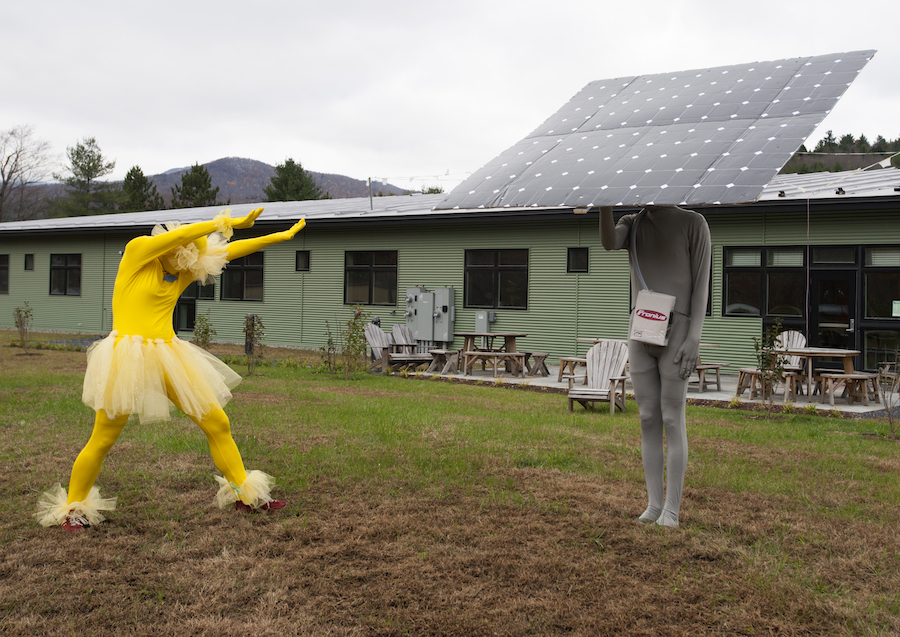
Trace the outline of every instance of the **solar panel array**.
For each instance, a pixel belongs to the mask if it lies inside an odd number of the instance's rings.
[[[823,120],[875,52],[870,50],[591,82],[533,132],[466,179],[437,208],[558,207],[730,204],[754,201],[792,155]]]

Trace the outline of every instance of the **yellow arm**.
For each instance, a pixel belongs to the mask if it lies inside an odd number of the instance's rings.
[[[253,253],[270,245],[292,239],[298,232],[304,228],[306,224],[305,219],[302,219],[288,230],[245,240],[234,241],[228,244],[228,252],[227,259],[231,261]]]
[[[213,220],[185,225],[173,230],[154,236],[146,236],[138,237],[129,242],[127,250],[131,258],[140,263],[145,263],[162,256],[179,246],[187,244],[200,237],[205,236],[217,230],[217,225]],[[252,226],[255,220],[262,212],[264,208],[256,208],[246,216],[230,220],[233,228],[247,228]]]

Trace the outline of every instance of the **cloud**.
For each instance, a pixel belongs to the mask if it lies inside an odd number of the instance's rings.
[[[900,136],[893,121],[900,95],[894,72],[900,65],[900,48],[887,25],[899,18],[896,0],[877,0],[852,6],[828,0],[812,5],[761,0],[748,7],[706,0],[603,3],[592,0],[558,0],[554,3],[502,0],[438,3],[418,1],[303,3],[176,2],[164,0],[151,4],[88,2],[7,3],[0,11],[0,37],[6,49],[16,51],[15,62],[0,67],[4,98],[0,104],[0,129],[28,123],[60,153],[84,136],[94,136],[107,156],[117,160],[117,179],[136,163],[148,174],[227,156],[245,156],[274,164],[292,156],[309,169],[358,177],[387,176],[398,180],[413,175],[471,172],[528,133],[591,80],[869,48],[881,50],[824,124],[840,133]],[[851,11],[855,28],[840,19]]]

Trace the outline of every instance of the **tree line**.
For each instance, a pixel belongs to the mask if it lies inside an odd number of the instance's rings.
[[[156,186],[137,164],[130,169],[121,183],[102,179],[114,171],[116,162],[104,156],[95,138],[87,136],[66,150],[67,162],[62,172],[53,172],[49,144],[36,138],[31,126],[19,126],[0,133],[0,221],[24,220],[38,217],[46,211],[52,216],[61,217],[158,210],[165,209],[165,203]],[[264,201],[293,201],[332,198],[324,192],[300,163],[290,158],[276,166],[274,174],[264,189]],[[230,205],[230,201],[218,202],[219,187],[213,187],[210,175],[204,166],[196,162],[181,178],[181,184],[172,187],[170,209]],[[47,198],[41,186],[50,176],[61,184],[63,193]]]
[[[874,142],[870,142],[864,134],[856,137],[849,133],[837,138],[830,129],[810,152],[804,144],[785,165],[781,173],[791,173],[838,172],[869,167],[882,160],[891,158],[891,164],[895,167],[900,167],[900,157],[890,157],[900,152],[900,137],[894,140],[890,140],[878,134]]]

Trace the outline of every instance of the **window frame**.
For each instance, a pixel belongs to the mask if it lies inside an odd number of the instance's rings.
[[[9,265],[10,261],[10,254],[0,254],[0,294],[9,295],[9,287],[10,269]]]
[[[34,271],[34,253],[28,253],[24,255],[24,271]]]
[[[870,250],[891,249],[900,252],[900,246],[894,245],[867,245],[863,247],[861,270],[862,277],[861,281],[862,285],[862,312],[860,318],[866,321],[882,321],[892,323],[900,322],[900,315],[895,316],[892,314],[885,316],[870,316],[869,311],[870,306],[869,295],[869,275],[877,274],[882,275],[893,275],[900,276],[900,264],[874,265],[869,263],[869,258]]]
[[[295,254],[295,271],[300,272],[310,272],[310,250],[297,250]],[[302,258],[305,262],[305,266],[301,264],[301,255],[306,255]]]
[[[215,282],[206,285],[202,285],[196,281],[192,281],[182,293],[178,300],[215,300]]]
[[[769,301],[771,289],[771,275],[799,275],[802,279],[804,290],[807,282],[809,253],[805,246],[787,245],[777,246],[723,246],[722,299],[721,316],[731,318],[781,319],[786,323],[805,320],[808,310],[805,290],[798,302],[799,314],[770,313]],[[758,286],[757,313],[729,313],[730,275],[748,275],[758,276]],[[801,256],[801,264],[788,266],[782,265],[769,265],[769,259],[776,251],[797,250]],[[758,255],[758,265],[728,265],[731,250],[740,251],[756,251]]]
[[[396,306],[398,298],[399,250],[345,250],[344,267],[344,284],[343,301],[345,305]],[[361,286],[350,283],[354,275],[360,276],[366,273],[366,298],[350,297],[350,291]],[[385,301],[376,301],[379,289],[388,295]],[[366,263],[361,263],[364,259],[355,257],[351,259],[351,255],[367,255]],[[386,276],[392,284],[380,284],[378,279],[382,279]],[[378,259],[376,255],[383,258]]]
[[[264,302],[264,252],[258,251],[237,259],[230,261],[221,275],[220,290],[220,301],[229,301]],[[259,272],[259,298],[250,298],[247,291],[258,286],[248,286],[247,279],[247,273]],[[232,290],[240,287],[240,297],[234,297],[228,296]],[[255,263],[258,259],[259,263]]]
[[[82,292],[81,277],[83,262],[82,253],[50,253],[49,278],[49,296],[81,296]],[[54,273],[62,272],[65,280],[64,290],[61,292],[54,292]],[[72,287],[70,277],[77,274],[77,292],[69,292]],[[54,260],[61,257],[65,257],[65,264],[61,265],[54,264]],[[77,264],[69,262],[77,256]]]
[[[528,310],[528,297],[530,252],[529,248],[499,248],[497,249],[466,249],[464,256],[464,300],[463,304],[465,308]],[[503,292],[504,284],[503,273],[524,273],[524,305],[506,305],[502,303],[505,296]],[[472,276],[488,273],[490,277],[491,303],[477,303],[471,299]],[[525,252],[525,264],[506,265],[502,263],[502,257],[507,254]],[[470,257],[474,257],[478,254],[483,256],[493,252],[493,265],[472,263]]]
[[[589,273],[589,248],[584,246],[567,247],[567,266],[566,273],[583,274]],[[584,269],[575,269],[573,266],[573,254],[579,253],[583,251]]]

